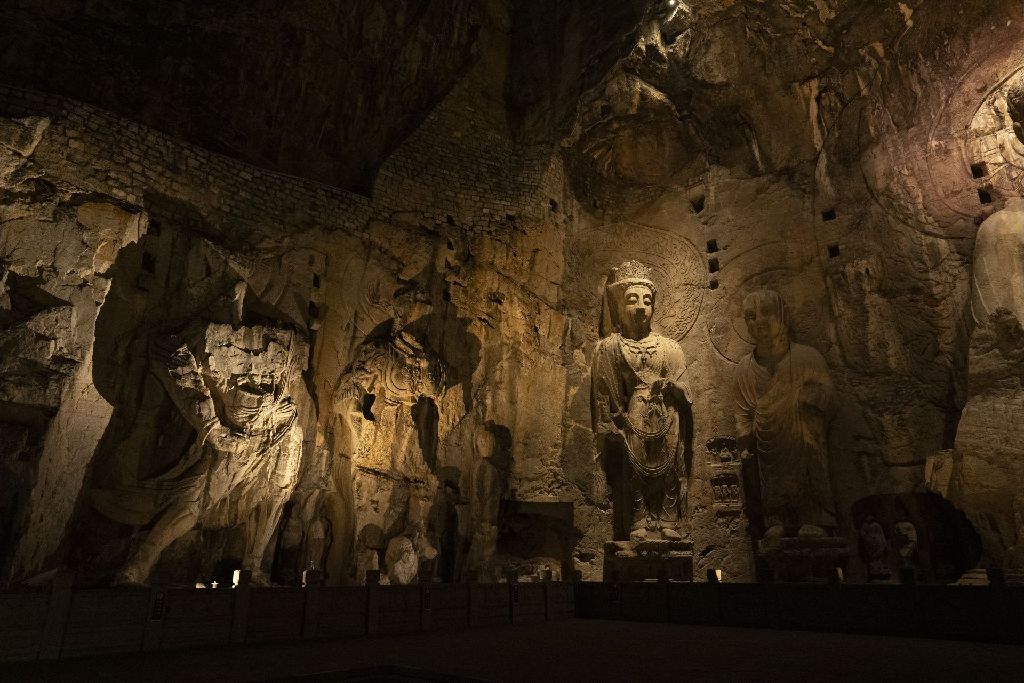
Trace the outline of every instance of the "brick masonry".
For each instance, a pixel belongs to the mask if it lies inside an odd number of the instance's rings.
[[[425,221],[448,222],[470,230],[485,230],[514,221],[543,220],[549,196],[561,196],[564,179],[560,160],[549,147],[517,148],[503,131],[494,129],[485,112],[473,106],[471,93],[463,86],[455,89],[381,167],[370,198],[335,187],[259,168],[206,150],[104,110],[60,96],[0,85],[0,117],[47,117],[51,122],[32,159],[49,176],[84,190],[110,196],[147,211],[153,218],[187,227],[212,238],[267,243],[311,230],[343,231],[362,237],[370,220],[386,220],[397,212],[416,212]]]

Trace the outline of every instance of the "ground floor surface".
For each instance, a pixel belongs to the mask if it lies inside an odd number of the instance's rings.
[[[1018,646],[892,637],[575,619],[557,622],[343,640],[105,656],[59,661],[0,665],[0,681],[181,681],[339,680],[382,681],[830,681],[1024,681],[1024,647]]]

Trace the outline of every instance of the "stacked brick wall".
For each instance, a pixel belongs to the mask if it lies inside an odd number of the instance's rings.
[[[451,219],[465,226],[481,227],[512,218],[522,221],[541,220],[548,200],[540,196],[549,180],[553,148],[545,145],[521,147],[514,144],[503,122],[495,121],[487,106],[478,102],[469,86],[459,85],[446,99],[381,167],[374,192],[381,206],[420,212],[438,221]]]
[[[341,230],[362,236],[370,219],[386,220],[396,212],[416,212],[427,221],[454,223],[467,228],[484,228],[514,220],[541,219],[549,204],[548,194],[561,191],[561,165],[549,147],[517,150],[508,136],[491,128],[484,114],[471,108],[467,91],[456,89],[380,169],[371,199],[346,190],[255,167],[209,151],[95,107],[57,96],[0,85],[0,116],[15,117],[40,116],[50,118],[50,125],[33,158],[50,177],[89,191],[105,194],[145,209],[155,218],[187,227],[214,238],[260,242],[280,242],[284,237],[314,229]]]

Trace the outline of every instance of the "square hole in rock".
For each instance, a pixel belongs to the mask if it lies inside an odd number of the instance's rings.
[[[714,273],[719,271],[720,267],[719,260],[716,258],[712,258],[708,260],[708,269],[710,273]]]
[[[719,283],[717,279],[711,279],[709,282],[708,288],[712,290],[714,290],[718,288],[719,287]]]
[[[718,247],[716,239],[712,239],[707,241],[706,245],[708,253],[714,253],[718,251]]]
[[[978,189],[978,193],[979,199],[982,204],[989,204],[993,202],[990,192],[984,189]]]
[[[699,214],[704,210],[705,206],[705,196],[701,195],[691,200],[691,206],[694,212]]]
[[[972,177],[976,179],[982,178],[988,175],[987,163],[983,162],[979,162],[971,165],[971,169]]]
[[[837,258],[840,254],[840,248],[838,244],[830,244],[827,248],[829,258]]]
[[[821,215],[822,221],[826,222],[836,220],[837,216],[836,210],[833,208],[822,211]]]

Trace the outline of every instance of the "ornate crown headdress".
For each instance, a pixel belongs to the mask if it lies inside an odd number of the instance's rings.
[[[643,285],[649,288],[656,297],[657,289],[655,284],[651,278],[652,269],[639,261],[631,260],[623,263],[617,268],[613,269],[609,287],[616,288],[626,288],[633,285]]]

